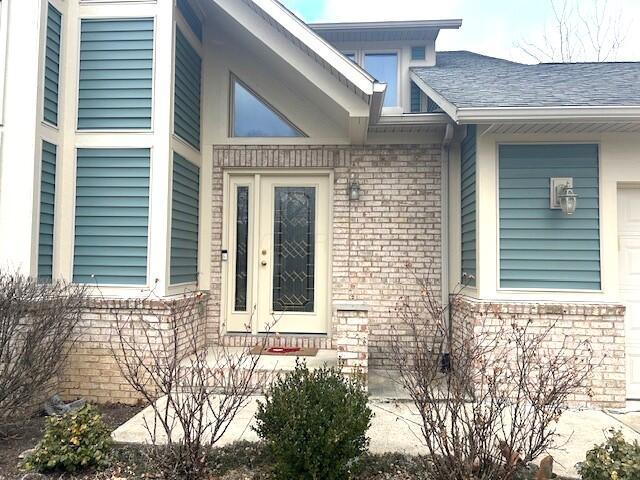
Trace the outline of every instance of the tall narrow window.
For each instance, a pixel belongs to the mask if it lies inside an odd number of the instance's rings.
[[[248,248],[249,208],[249,187],[245,186],[237,186],[237,193],[236,232],[235,279],[235,311],[242,312],[247,311]]]
[[[232,114],[232,136],[237,137],[301,137],[305,135],[291,123],[281,114],[240,81],[233,77],[232,84],[233,109]]]
[[[398,105],[398,91],[397,87],[398,79],[398,63],[397,54],[393,53],[369,53],[365,55],[364,66],[365,70],[371,74],[375,78],[379,81],[387,84],[387,89],[384,102],[384,107],[393,107]]]
[[[49,3],[47,17],[46,46],[44,72],[44,120],[52,125],[57,126],[58,122],[58,108],[59,86],[60,62],[61,37],[62,19],[61,13]]]

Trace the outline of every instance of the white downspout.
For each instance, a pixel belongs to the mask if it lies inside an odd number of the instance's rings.
[[[455,131],[454,125],[451,122],[447,123],[441,146],[441,301],[442,309],[447,308],[443,313],[445,317],[446,329],[448,335],[445,346],[445,351],[448,358],[449,348],[448,342],[451,335],[451,327],[449,303],[449,179],[450,147]],[[450,360],[441,359],[443,371],[450,368]]]

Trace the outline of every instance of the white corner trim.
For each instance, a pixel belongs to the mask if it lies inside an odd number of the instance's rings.
[[[414,72],[410,70],[410,77],[413,82],[429,97],[440,106],[446,114],[458,124],[458,111],[457,107],[444,98],[442,95],[432,88],[418,75]]]
[[[278,2],[273,0],[249,0],[269,15],[287,31],[334,68],[350,82],[367,95],[372,96],[374,92],[375,79],[363,69],[348,59],[316,33],[308,26]]]

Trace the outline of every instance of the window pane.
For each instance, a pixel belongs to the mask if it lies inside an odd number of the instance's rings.
[[[274,249],[273,294],[273,311],[278,312],[314,312],[315,226],[315,187],[275,187]]]
[[[237,189],[237,208],[236,231],[236,245],[235,286],[235,311],[247,311],[247,281],[248,237],[249,215],[248,205],[249,199],[249,189],[245,186],[239,186]]]
[[[379,81],[387,84],[387,89],[385,97],[384,106],[389,107],[397,106],[397,81],[398,69],[397,54],[366,54],[364,68],[368,72]]]
[[[233,137],[302,137],[301,132],[294,127],[288,122],[277,112],[267,105],[252,92],[238,81],[234,81],[233,118]]]

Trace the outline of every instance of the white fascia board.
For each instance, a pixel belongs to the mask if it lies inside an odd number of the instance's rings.
[[[316,33],[308,26],[278,2],[274,0],[250,0],[292,35],[330,65],[366,95],[373,96],[375,79],[360,67],[348,59]]]
[[[387,115],[382,115],[376,124],[378,126],[398,126],[421,125],[445,125],[451,123],[450,117],[446,114],[442,113],[421,113],[417,114]]]
[[[413,82],[430,98],[437,104],[438,104],[447,115],[457,123],[458,121],[458,110],[456,106],[451,103],[439,93],[428,85],[421,77],[414,72],[410,70],[410,77]]]
[[[462,19],[445,19],[441,20],[426,20],[404,21],[357,22],[347,22],[313,23],[309,24],[309,27],[315,30],[326,31],[383,29],[394,29],[421,28],[438,30],[441,29],[459,29],[462,24]]]
[[[463,108],[457,109],[457,115],[455,119],[458,123],[487,123],[517,121],[540,121],[547,120],[573,122],[593,121],[598,122],[640,121],[640,106],[564,106],[562,107],[501,107]]]

